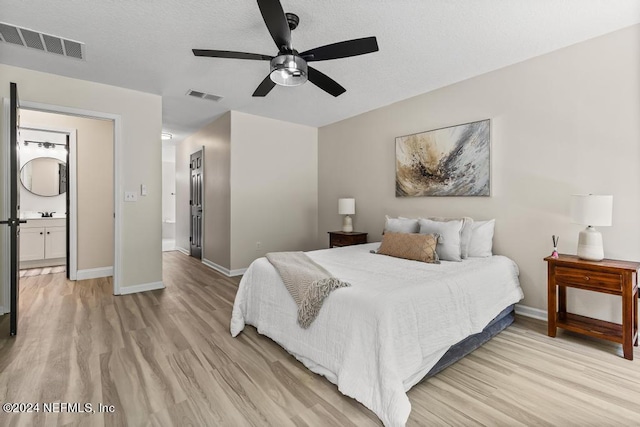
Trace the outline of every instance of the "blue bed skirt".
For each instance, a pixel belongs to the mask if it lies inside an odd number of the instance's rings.
[[[430,371],[426,375],[421,381],[431,377],[443,370],[464,357],[485,343],[514,322],[515,318],[514,311],[514,304],[505,309],[497,316],[480,332],[470,336],[455,344],[450,348]]]

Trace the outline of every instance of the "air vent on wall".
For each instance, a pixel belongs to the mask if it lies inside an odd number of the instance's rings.
[[[9,24],[0,22],[0,41],[3,42],[39,50],[81,60],[85,59],[85,44],[79,42],[61,38],[57,36],[41,33]]]
[[[198,98],[204,99],[217,102],[221,100],[222,98],[223,97],[198,91],[193,90],[189,90],[186,95],[192,96]]]

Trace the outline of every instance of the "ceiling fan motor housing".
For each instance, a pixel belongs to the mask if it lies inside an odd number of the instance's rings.
[[[284,86],[297,86],[306,82],[308,71],[306,60],[295,54],[280,54],[272,59],[270,64],[271,68],[270,79],[276,84]]]

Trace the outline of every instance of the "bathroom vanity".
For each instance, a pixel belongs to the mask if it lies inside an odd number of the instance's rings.
[[[20,269],[62,265],[66,264],[66,218],[29,218],[26,223],[20,225]]]

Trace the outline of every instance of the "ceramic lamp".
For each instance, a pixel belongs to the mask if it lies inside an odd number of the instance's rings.
[[[338,206],[339,214],[344,215],[342,231],[345,232],[353,232],[352,218],[349,216],[355,214],[355,199],[351,198],[342,198],[338,200]]]
[[[571,201],[571,216],[574,223],[587,225],[586,229],[580,232],[579,237],[577,253],[578,257],[586,260],[601,261],[604,257],[603,242],[601,233],[594,228],[594,226],[612,226],[612,215],[613,195],[573,195]]]

